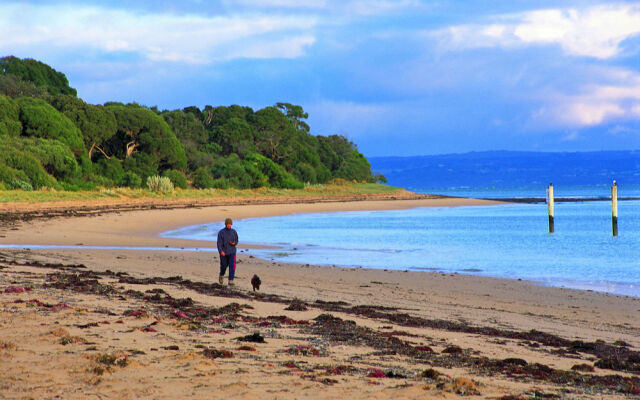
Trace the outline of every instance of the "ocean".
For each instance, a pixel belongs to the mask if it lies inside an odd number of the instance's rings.
[[[407,210],[319,213],[238,220],[233,222],[242,242],[277,246],[273,249],[250,250],[254,256],[277,261],[340,267],[419,271],[432,271],[529,280],[545,285],[598,291],[640,297],[640,259],[638,250],[640,242],[640,200],[619,201],[619,236],[612,237],[610,201],[572,201],[555,203],[555,234],[548,234],[547,206],[543,203],[521,203],[492,206],[417,208]],[[494,188],[440,188],[440,193],[473,197],[516,198],[545,197],[544,188]],[[221,224],[192,226],[164,233],[164,237],[171,237],[213,240]],[[610,195],[608,187],[578,187],[561,191],[566,197],[586,200]],[[640,196],[640,189],[626,191],[620,187],[620,196]],[[436,188],[422,188],[421,192],[434,193]]]

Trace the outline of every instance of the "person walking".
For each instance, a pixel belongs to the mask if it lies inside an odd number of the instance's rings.
[[[217,246],[220,257],[220,266],[219,283],[223,285],[224,279],[224,275],[228,266],[229,270],[228,285],[234,285],[233,280],[234,280],[236,265],[236,248],[238,241],[238,234],[232,227],[233,222],[231,218],[226,218],[225,223],[225,227],[218,232],[217,241]]]

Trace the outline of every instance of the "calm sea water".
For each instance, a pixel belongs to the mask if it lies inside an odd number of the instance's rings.
[[[428,187],[410,188],[410,190],[419,193],[437,194],[462,197],[483,198],[544,198],[546,194],[546,185],[526,185],[528,186],[508,187],[471,187],[467,186],[453,187]],[[610,198],[611,190],[609,185],[590,185],[586,186],[574,185],[567,186],[563,185],[554,185],[554,193],[556,198],[593,199]],[[632,185],[626,184],[618,187],[618,194],[619,198],[628,197],[640,198],[640,185]]]
[[[437,271],[499,277],[527,279],[548,285],[594,290],[640,297],[640,200],[619,202],[619,237],[612,237],[610,201],[556,203],[555,234],[549,236],[546,204],[541,203],[447,208],[418,208],[407,210],[322,213],[239,220],[234,223],[242,242],[280,246],[269,250],[251,250],[255,256],[280,261],[334,266],[423,271]],[[167,233],[163,236],[213,240],[221,224],[192,226]]]

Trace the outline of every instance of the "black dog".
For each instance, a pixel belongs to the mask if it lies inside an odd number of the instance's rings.
[[[253,287],[254,292],[255,291],[260,289],[261,281],[258,275],[254,274],[254,275],[251,280],[251,283]]]

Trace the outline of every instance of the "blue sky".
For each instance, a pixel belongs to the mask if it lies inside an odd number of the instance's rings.
[[[640,2],[499,0],[439,1],[401,0],[362,0],[74,1],[0,1],[0,54],[38,59],[65,73],[82,98],[97,105],[109,101],[135,102],[164,109],[240,104],[258,109],[282,101],[304,106],[313,134],[342,134],[354,141],[366,156],[435,154],[490,150],[571,151],[640,149]]]

